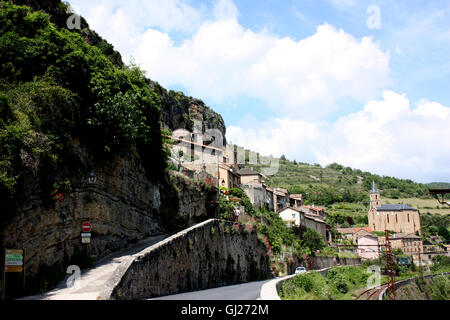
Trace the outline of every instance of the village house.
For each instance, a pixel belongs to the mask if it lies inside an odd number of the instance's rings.
[[[361,258],[366,259],[377,259],[381,250],[379,244],[377,236],[365,230],[361,230],[355,234],[355,236],[357,247],[357,253]]]
[[[415,262],[417,262],[419,258],[419,253],[423,253],[424,249],[423,248],[422,238],[412,233],[406,234],[408,233],[398,233],[389,237],[390,242],[393,250],[398,249],[402,250],[403,254],[412,256]],[[384,245],[386,242],[384,237],[378,237],[380,245]]]
[[[407,205],[403,204],[381,204],[381,199],[379,191],[377,190],[374,182],[373,181],[372,189],[370,193],[370,207],[368,215],[369,225],[374,231],[382,231],[389,230],[398,233],[403,233],[407,234],[412,233],[421,233],[420,219],[418,210]]]
[[[290,206],[296,208],[300,208],[303,204],[303,199],[302,194],[291,194],[290,197],[289,202],[290,200]]]
[[[275,211],[274,206],[274,190],[271,188],[267,187],[266,190],[266,198],[265,202],[266,208],[267,210],[273,212]]]
[[[241,185],[244,185],[250,182],[255,182],[262,183],[262,175],[259,173],[252,170],[254,169],[250,168],[242,168],[236,172],[240,177],[240,181]]]
[[[289,226],[301,226],[312,229],[316,231],[321,234],[325,242],[331,242],[331,230],[329,226],[323,221],[319,215],[315,215],[306,213],[301,209],[292,207],[286,207],[281,209],[279,213],[284,222]]]
[[[274,204],[274,212],[279,212],[284,208],[289,206],[289,192],[287,189],[276,187],[278,188],[274,188],[274,193],[273,191],[274,196],[273,200]]]
[[[357,227],[355,228],[337,228],[338,233],[342,236],[346,238],[344,239],[356,241],[358,235],[363,235],[367,233],[371,233],[372,231],[370,227]]]
[[[321,234],[325,242],[331,242],[332,239],[330,229],[328,225],[322,220],[321,216],[318,215],[305,213],[305,226],[308,228],[314,229],[316,231],[320,234]]]
[[[290,207],[286,207],[280,211],[279,214],[280,216],[283,220],[288,226],[298,226],[305,225],[305,213],[302,211],[296,208]]]
[[[322,219],[326,218],[328,215],[325,211],[325,209],[321,207],[317,207],[313,204],[314,205],[304,205],[303,204],[302,209],[306,210],[307,213],[319,215],[323,218]]]
[[[267,193],[266,188],[264,184],[256,181],[251,181],[241,186],[243,190],[249,198],[250,202],[253,204],[256,209],[259,209],[266,206],[267,200]]]
[[[229,189],[234,188],[238,188],[240,185],[240,176],[236,173],[234,171],[231,164],[220,163],[219,166],[219,178],[220,186]]]

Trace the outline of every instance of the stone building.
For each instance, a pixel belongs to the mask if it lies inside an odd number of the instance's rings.
[[[287,206],[282,209],[278,212],[285,223],[289,226],[301,226],[312,229],[318,232],[323,238],[325,242],[331,242],[331,234],[329,226],[322,220],[321,216],[314,214],[310,214],[301,209]]]
[[[256,209],[259,209],[266,206],[267,195],[267,191],[264,184],[256,181],[251,181],[241,186],[243,190],[249,198],[250,202],[253,204]]]
[[[233,169],[231,165],[223,163],[219,163],[219,178],[220,186],[224,187],[228,189],[234,188],[238,188],[240,185],[240,177]]]
[[[260,173],[256,172],[249,168],[243,168],[239,170],[238,169],[237,173],[240,177],[240,182],[243,186],[244,185],[250,182],[255,182],[262,183],[262,176]]]
[[[273,192],[274,212],[279,212],[284,208],[289,206],[289,201],[290,199],[289,192],[287,189],[276,187]]]
[[[305,213],[305,226],[308,228],[314,229],[316,231],[320,234],[321,234],[325,242],[331,242],[331,233],[329,228],[327,228],[328,225],[322,220],[321,216],[318,215]]]
[[[302,194],[291,194],[290,197],[289,202],[290,200],[290,206],[296,208],[300,208],[303,204],[303,198]]]
[[[381,204],[381,198],[379,192],[376,187],[374,182],[370,194],[370,207],[368,215],[369,227],[375,231],[385,231],[386,229],[397,233],[421,233],[420,219],[418,210],[407,205],[403,204]]]
[[[407,255],[412,256],[416,264],[419,259],[419,251],[423,255],[424,250],[423,245],[422,238],[412,233],[398,233],[393,235],[389,238],[391,245],[392,249],[402,249],[403,254]],[[384,245],[386,242],[384,237],[378,237],[380,245]]]

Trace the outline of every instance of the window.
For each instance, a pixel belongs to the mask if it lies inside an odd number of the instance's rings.
[[[387,223],[389,223],[389,215],[387,215]]]
[[[398,223],[398,215],[396,213],[395,217],[396,219],[396,223]]]
[[[407,216],[408,218],[408,224],[410,221],[410,216],[409,212]]]

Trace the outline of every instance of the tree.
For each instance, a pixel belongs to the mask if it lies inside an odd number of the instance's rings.
[[[306,232],[303,233],[302,238],[302,246],[308,248],[313,255],[317,250],[323,249],[321,248],[325,247],[325,243],[322,237],[318,232],[313,229],[309,228],[307,228]]]
[[[437,234],[446,240],[446,241],[450,241],[450,233],[447,228],[441,225],[442,226],[439,226]]]
[[[346,220],[346,218],[343,214],[338,212],[339,213],[331,213],[326,219],[329,224],[333,226],[339,225],[343,224]]]
[[[280,157],[280,160],[286,161],[287,160],[284,154]]]

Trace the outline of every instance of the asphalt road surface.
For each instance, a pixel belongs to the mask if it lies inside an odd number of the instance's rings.
[[[272,280],[265,280],[261,281],[247,283],[204,290],[179,294],[160,297],[148,300],[257,300],[260,296],[261,289],[262,285]]]

